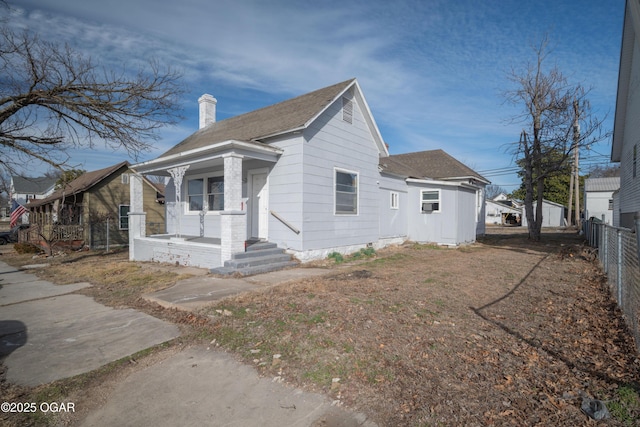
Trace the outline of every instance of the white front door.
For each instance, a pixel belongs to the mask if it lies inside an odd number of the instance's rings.
[[[251,190],[249,204],[250,213],[251,217],[250,222],[251,226],[250,233],[250,237],[254,238],[267,239],[268,235],[269,206],[268,197],[268,187],[267,182],[268,172],[253,173],[249,172],[250,178]]]

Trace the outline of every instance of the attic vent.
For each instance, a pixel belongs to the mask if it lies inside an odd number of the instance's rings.
[[[352,100],[344,97],[342,99],[342,103],[343,121],[344,121],[351,124],[353,120],[353,104]]]
[[[129,184],[129,174],[127,173],[123,173],[121,176],[121,183],[124,184]]]

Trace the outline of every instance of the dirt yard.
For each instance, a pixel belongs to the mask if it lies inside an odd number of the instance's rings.
[[[612,426],[640,426],[640,361],[634,345],[592,255],[575,232],[545,232],[542,243],[530,243],[522,232],[498,228],[475,244],[453,249],[411,243],[338,264],[329,259],[314,265],[327,267],[327,276],[237,296],[190,315],[148,305],[138,295],[159,286],[151,279],[133,281],[125,256],[101,264],[106,270],[89,279],[97,285],[87,291],[104,304],[135,307],[191,328],[190,343],[204,342],[229,350],[268,377],[279,377],[292,385],[326,393],[343,405],[365,413],[382,426],[590,426],[596,424],[580,410],[584,397],[604,400],[613,417],[598,424]],[[96,260],[91,257],[49,268],[48,279],[82,275],[84,261],[95,270]],[[101,384],[100,375],[114,375],[112,369],[81,383],[87,396]],[[1,258],[7,262],[27,262],[7,253]],[[72,383],[65,383],[65,393],[78,395]],[[113,280],[118,271],[126,271],[127,280]],[[150,268],[139,268],[139,273],[148,275]],[[109,284],[99,282],[110,274]],[[35,392],[21,389],[23,396]]]

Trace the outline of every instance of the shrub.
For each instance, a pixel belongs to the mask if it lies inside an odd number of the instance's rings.
[[[14,246],[14,250],[19,254],[38,254],[42,252],[41,248],[31,243],[15,243]]]
[[[328,256],[329,259],[335,259],[333,260],[337,263],[341,263],[345,260],[344,259],[343,255],[337,252],[331,252]]]

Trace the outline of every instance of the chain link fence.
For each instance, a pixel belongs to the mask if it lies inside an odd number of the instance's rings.
[[[640,351],[640,271],[638,245],[636,233],[629,229],[614,227],[595,219],[584,222],[583,230],[589,245],[598,249],[598,258],[607,277],[611,293],[623,313],[628,326],[635,339],[636,346]]]

